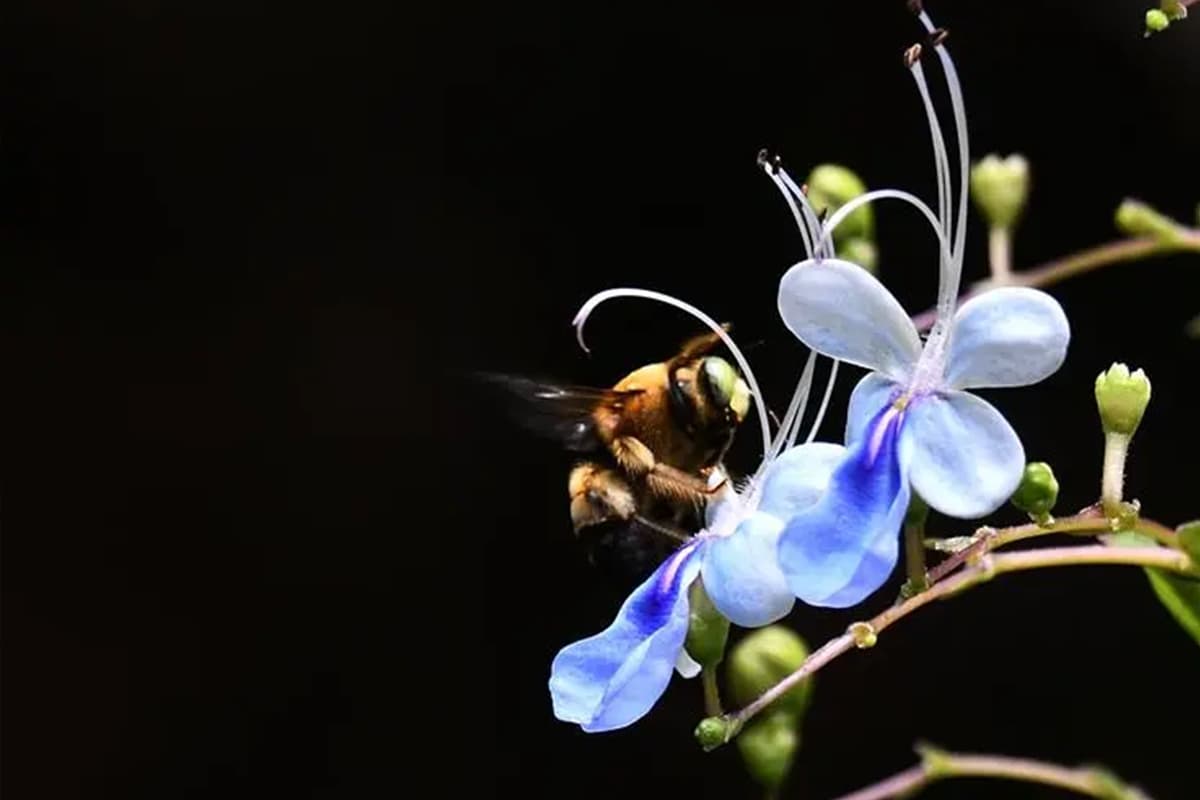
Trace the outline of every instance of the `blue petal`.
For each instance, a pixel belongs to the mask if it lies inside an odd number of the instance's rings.
[[[869,373],[855,386],[849,401],[845,439],[847,446],[852,445],[859,440],[878,411],[893,402],[902,389],[897,383],[879,373]]]
[[[913,488],[930,506],[947,515],[964,519],[978,518],[992,512],[1009,499],[1019,484],[1025,464],[1025,454],[1018,436],[1000,413],[986,401],[965,392],[952,391],[914,399],[910,405],[901,435],[901,447],[910,463],[908,474]]]
[[[835,259],[824,259],[820,261],[805,261],[792,267],[781,280],[778,301],[779,310],[786,325],[805,345],[824,355],[881,372],[903,382],[920,355],[922,345],[915,327],[899,302],[874,276],[855,264]]]
[[[955,389],[1022,386],[1037,383],[1057,371],[1064,361],[1070,337],[1069,323],[1059,303],[1045,292],[1025,287],[1006,287],[988,291],[964,303],[956,313],[951,331],[945,378],[947,386]]]
[[[757,511],[739,523],[731,535],[711,539],[707,545],[702,572],[705,588],[717,609],[732,622],[743,627],[759,627],[780,619],[792,610],[795,598],[778,564],[777,545],[785,520],[813,505],[825,490],[833,471],[844,456],[846,448],[830,443],[812,443],[791,448],[773,462],[765,474]]]
[[[701,574],[705,589],[717,610],[733,623],[747,628],[763,626],[782,618],[792,609],[795,600],[777,563],[776,546],[783,523],[780,519],[757,511],[741,522],[731,535],[710,539],[707,544]]]
[[[699,571],[703,549],[700,542],[693,542],[678,550],[626,599],[613,623],[603,632],[565,647],[553,661],[549,684],[555,716],[561,720],[580,724],[584,731],[597,732],[622,728],[638,720],[650,710],[665,690],[676,667],[688,629],[688,589]]]
[[[877,590],[889,577],[897,560],[899,531],[910,497],[904,462],[898,443],[904,412],[889,404],[878,410],[868,427],[868,433],[848,449],[845,457],[833,473],[827,490],[816,504],[789,519],[779,540],[779,561],[793,594],[811,605],[835,607],[853,606]]]

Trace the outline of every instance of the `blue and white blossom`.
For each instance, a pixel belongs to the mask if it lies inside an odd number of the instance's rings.
[[[806,443],[796,445],[809,397],[817,354],[811,353],[774,439],[770,437],[766,408],[749,364],[725,331],[703,312],[673,297],[639,289],[613,289],[596,295],[584,305],[574,321],[583,347],[582,324],[597,304],[613,297],[640,297],[663,302],[690,313],[718,334],[737,362],[756,402],[765,455],[757,471],[736,492],[728,481],[706,508],[706,527],[677,550],[625,600],[611,625],[600,633],[563,648],[553,661],[549,686],[556,718],[577,724],[590,733],[626,727],[646,714],[661,697],[675,671],[690,679],[701,670],[684,648],[689,623],[689,588],[698,578],[715,608],[732,623],[745,627],[763,626],[783,618],[793,607],[795,598],[777,562],[777,542],[786,522],[817,502],[845,451],[843,445],[813,442],[827,407],[837,372],[837,361],[831,367],[827,388]],[[802,197],[798,203],[789,200],[797,217],[807,253],[811,254],[818,227],[817,217]]]
[[[871,274],[851,262],[817,255],[793,266],[781,279],[778,306],[786,326],[813,351],[872,370],[853,389],[848,414],[845,457],[835,468],[823,497],[787,520],[778,542],[779,563],[793,594],[808,604],[832,607],[854,606],[881,587],[897,564],[900,527],[914,491],[936,510],[957,518],[979,518],[997,509],[1017,489],[1025,463],[1023,444],[999,410],[966,390],[1035,384],[1055,372],[1064,360],[1070,336],[1068,321],[1058,302],[1044,292],[1024,287],[995,288],[955,308],[964,251],[969,156],[963,100],[953,63],[935,35],[934,46],[944,69],[956,125],[960,179],[956,220],[952,220],[948,156],[915,48],[907,59],[930,120],[939,195],[938,215],[912,195],[894,190],[872,191],[841,207],[822,228],[822,240],[860,204],[883,198],[901,199],[915,206],[933,226],[940,246],[940,276],[937,320],[924,344],[902,304]],[[930,33],[936,32],[926,13],[919,16]]]

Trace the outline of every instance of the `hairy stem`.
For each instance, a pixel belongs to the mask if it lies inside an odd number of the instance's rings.
[[[941,779],[968,777],[996,778],[1055,787],[1087,796],[1109,800],[1116,798],[1148,798],[1138,789],[1127,786],[1109,772],[1093,767],[1069,767],[1028,759],[996,755],[962,754],[927,749],[922,752],[921,763],[875,784],[843,796],[837,800],[884,800],[888,798],[907,797]]]
[[[1036,287],[1043,287],[1055,284],[1071,277],[1113,264],[1137,260],[1155,255],[1181,251],[1200,252],[1200,231],[1190,231],[1181,232],[1180,237],[1167,240],[1151,236],[1117,240],[1052,261],[1028,270],[1010,272],[1006,284]],[[936,309],[930,309],[912,318],[918,330],[927,330],[936,319]],[[1001,284],[990,278],[979,282],[960,298],[960,302]]]
[[[970,539],[974,540],[940,563],[927,573],[931,583],[937,583],[964,563],[982,554],[1016,542],[1056,533],[1088,535],[1112,532],[1111,521],[1099,505],[1093,505],[1072,516],[1056,519],[1046,524],[1034,523],[1000,528],[980,527]],[[1132,530],[1155,539],[1162,544],[1174,547],[1177,543],[1177,536],[1171,528],[1153,520],[1141,518],[1134,523]],[[928,540],[927,544],[936,545],[945,540]]]
[[[846,633],[829,641],[812,653],[796,670],[739,711],[724,715],[727,742],[753,717],[801,681],[851,649],[872,647],[879,633],[915,611],[935,601],[953,596],[1005,573],[1060,566],[1106,564],[1154,567],[1180,573],[1196,574],[1196,566],[1185,552],[1163,547],[1115,548],[1104,545],[1085,545],[998,554],[984,553],[976,557],[970,566],[865,622],[853,623]]]

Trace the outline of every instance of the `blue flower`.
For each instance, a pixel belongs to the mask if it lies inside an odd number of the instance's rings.
[[[939,215],[910,195],[892,190],[869,193],[842,207],[823,228],[823,238],[859,204],[888,196],[914,204],[933,225],[941,246],[938,318],[925,343],[900,304],[875,277],[853,263],[833,258],[811,258],[792,267],[780,281],[779,310],[788,328],[813,351],[871,369],[851,393],[846,433],[847,451],[820,500],[788,519],[778,541],[778,561],[795,596],[812,605],[846,608],[863,600],[886,582],[898,559],[898,531],[914,490],[934,509],[961,519],[979,518],[999,508],[1017,488],[1026,462],[1021,440],[994,406],[965,390],[1030,385],[1054,373],[1063,362],[1071,332],[1060,304],[1044,292],[1022,287],[993,288],[955,309],[965,239],[967,146],[965,115],[956,74],[944,47],[937,45],[949,88],[956,121],[960,183],[957,227],[950,225],[948,159],[916,53],[910,63],[931,123],[939,191]],[[927,15],[921,19],[932,32]]]
[[[698,578],[717,610],[734,624],[755,628],[779,620],[791,610],[796,600],[776,560],[777,541],[786,521],[816,502],[846,449],[839,445],[812,442],[794,447],[812,379],[815,354],[811,356],[774,441],[770,439],[757,384],[737,347],[725,336],[727,346],[738,361],[759,407],[765,450],[762,465],[739,492],[726,483],[721,495],[706,509],[706,527],[677,550],[625,600],[611,625],[601,632],[563,648],[553,660],[549,685],[555,716],[593,733],[625,727],[644,716],[660,698],[675,672],[693,678],[700,670],[684,648],[689,624],[689,588]],[[647,291],[623,289],[598,294],[576,317],[578,326],[596,304],[612,296],[637,296],[653,298],[688,311],[719,332],[719,326],[701,312],[673,298]]]

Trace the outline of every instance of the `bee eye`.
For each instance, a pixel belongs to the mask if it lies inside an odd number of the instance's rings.
[[[702,374],[704,378],[703,383],[710,398],[718,408],[732,410],[739,422],[743,419],[749,408],[749,389],[729,362],[719,357],[708,357],[704,359]]]

